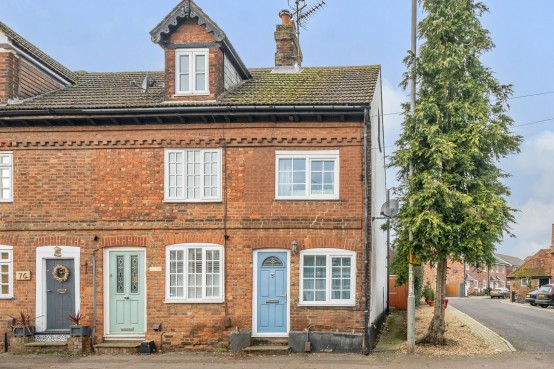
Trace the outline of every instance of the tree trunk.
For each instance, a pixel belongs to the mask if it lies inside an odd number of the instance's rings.
[[[434,315],[429,327],[426,337],[421,341],[432,344],[437,346],[446,344],[446,340],[444,336],[445,330],[445,311],[444,304],[446,285],[447,258],[440,258],[437,264],[436,289],[435,298]]]

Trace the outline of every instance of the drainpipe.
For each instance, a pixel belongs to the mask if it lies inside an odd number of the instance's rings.
[[[96,340],[97,318],[97,297],[96,274],[96,252],[99,250],[97,249],[93,251],[92,259],[93,289],[93,325],[91,341],[91,348],[93,352],[95,351],[94,347],[95,347]]]
[[[369,344],[369,317],[370,313],[369,294],[369,275],[370,271],[369,264],[369,252],[370,220],[370,216],[369,209],[370,205],[369,198],[370,193],[369,186],[369,179],[368,179],[370,171],[369,165],[368,148],[368,130],[370,122],[369,116],[370,112],[369,108],[366,108],[364,112],[364,156],[363,154],[364,162],[364,171],[363,175],[364,181],[364,211],[365,221],[364,260],[364,331],[364,343],[363,354],[368,355],[370,351]]]

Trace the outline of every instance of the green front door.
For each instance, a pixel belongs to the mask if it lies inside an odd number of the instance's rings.
[[[145,331],[145,282],[144,251],[111,251],[109,254],[109,312],[110,334],[144,335]]]

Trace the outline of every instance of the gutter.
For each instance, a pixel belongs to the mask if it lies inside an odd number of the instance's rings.
[[[163,107],[141,108],[128,108],[90,109],[58,109],[54,108],[27,110],[0,110],[0,116],[12,117],[23,116],[34,116],[38,117],[51,116],[85,115],[85,116],[98,115],[117,115],[122,116],[142,114],[181,113],[203,113],[213,115],[221,115],[241,113],[246,114],[254,112],[273,114],[281,114],[300,113],[304,112],[313,114],[318,112],[325,113],[333,113],[362,112],[368,106],[360,105],[278,105],[223,106],[207,106],[179,106]]]

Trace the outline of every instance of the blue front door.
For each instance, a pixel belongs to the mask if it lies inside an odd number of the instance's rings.
[[[287,252],[258,252],[257,265],[258,270],[257,275],[257,332],[264,334],[280,334],[287,333],[287,293],[288,279]]]

